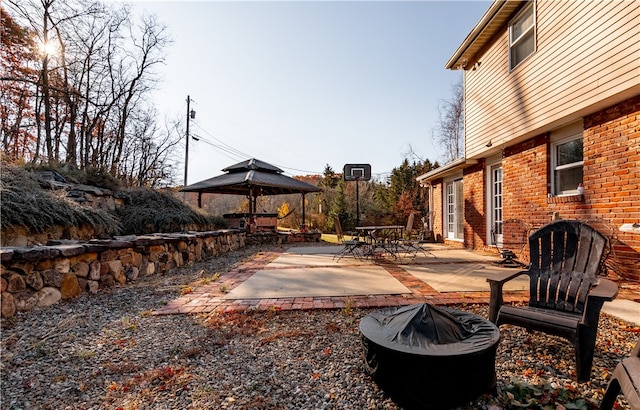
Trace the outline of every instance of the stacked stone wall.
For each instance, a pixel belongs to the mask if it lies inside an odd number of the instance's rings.
[[[94,293],[113,286],[125,286],[141,277],[164,273],[174,268],[211,258],[242,248],[246,245],[246,232],[242,230],[224,230],[219,231],[122,237],[111,240],[93,240],[83,243],[72,241],[55,241],[46,246],[18,247],[1,248],[1,303],[2,317],[10,317],[21,311],[29,311],[37,307],[44,307],[78,296],[83,293]]]

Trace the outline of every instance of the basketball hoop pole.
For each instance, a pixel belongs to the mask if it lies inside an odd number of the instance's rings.
[[[344,181],[356,181],[356,226],[360,226],[360,220],[359,197],[359,180],[369,181],[371,178],[371,168],[370,164],[345,164],[343,171],[343,177]]]
[[[356,178],[356,226],[360,226],[360,219],[359,200],[359,184],[358,182],[360,178]]]

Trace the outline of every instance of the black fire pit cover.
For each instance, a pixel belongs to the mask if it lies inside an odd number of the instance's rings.
[[[471,353],[494,344],[499,338],[499,332],[494,325],[475,315],[464,312],[438,307],[426,303],[398,308],[386,309],[374,312],[363,318],[360,324],[360,330],[365,337],[380,346],[407,353],[435,356],[448,355],[460,355]]]
[[[462,404],[495,387],[495,355],[500,337],[499,331],[494,324],[475,314],[427,304],[420,304],[403,307],[383,309],[370,314],[361,319],[360,326],[365,352],[366,364],[373,377],[390,396],[405,408],[428,409],[446,409]]]

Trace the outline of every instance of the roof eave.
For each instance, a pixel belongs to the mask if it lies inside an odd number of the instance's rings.
[[[494,35],[508,20],[516,9],[527,0],[495,0],[490,6],[462,43],[447,62],[445,66],[446,69],[466,69],[471,67],[471,63],[477,52],[481,49],[492,39]]]
[[[474,159],[469,159],[464,158],[451,162],[441,167],[435,169],[419,176],[415,178],[421,184],[425,183],[429,183],[434,180],[446,177],[455,173],[462,170],[468,166],[478,164],[478,160]]]

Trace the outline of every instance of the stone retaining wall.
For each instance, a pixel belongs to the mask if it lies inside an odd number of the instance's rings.
[[[110,240],[91,240],[87,242],[67,241],[52,241],[46,246],[40,246],[13,248],[0,248],[1,264],[1,317],[11,317],[18,311],[28,311],[36,307],[44,307],[78,296],[84,292],[95,293],[103,288],[130,283],[139,277],[162,273],[174,268],[243,248],[246,244],[246,232],[242,230],[223,230],[216,231],[121,237]]]

